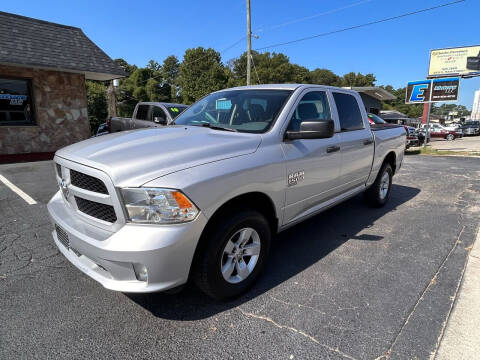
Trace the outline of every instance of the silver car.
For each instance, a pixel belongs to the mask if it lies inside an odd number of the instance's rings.
[[[402,167],[407,132],[400,125],[371,129],[361,98],[356,91],[324,86],[287,84],[240,87],[212,93],[185,110],[171,126],[127,131],[90,139],[59,150],[54,157],[56,177],[60,189],[47,206],[54,227],[53,238],[59,249],[73,265],[109,289],[126,292],[150,292],[170,289],[184,284],[191,277],[202,290],[213,297],[221,299],[239,295],[255,282],[265,265],[274,234],[364,191],[368,204],[382,207],[389,199],[393,175]]]

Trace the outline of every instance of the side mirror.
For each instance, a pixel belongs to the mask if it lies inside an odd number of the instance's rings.
[[[161,117],[154,117],[154,122],[158,124],[165,125],[167,125],[167,120]]]
[[[328,138],[333,137],[334,133],[334,124],[333,120],[305,120],[300,123],[300,131],[286,131],[285,138],[290,140],[301,139],[315,139]]]

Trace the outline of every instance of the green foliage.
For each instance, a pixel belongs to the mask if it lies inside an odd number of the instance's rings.
[[[187,49],[185,53],[183,61],[179,68],[179,73],[181,84],[181,92],[184,103],[190,104],[211,92],[225,88],[228,82],[227,73],[224,66],[221,61],[221,54],[210,48],[206,49],[202,47],[198,47],[194,49]]]
[[[431,110],[431,113],[437,115],[444,116],[448,116],[450,112],[457,112],[457,115],[454,117],[466,117],[471,114],[471,110],[470,112],[464,105],[460,105],[449,103],[444,103],[439,106],[434,104],[434,105]]]
[[[108,114],[107,108],[107,103],[106,92],[107,86],[102,82],[87,80],[86,81],[87,103],[88,117],[92,134],[96,133],[98,127],[101,123],[105,122]]]
[[[357,87],[374,86],[376,79],[374,75],[370,73],[371,74],[362,75],[364,74],[351,72],[344,75],[341,80],[341,86],[346,87]]]
[[[341,86],[342,80],[342,78],[331,71],[327,69],[316,68],[316,69],[310,72],[310,82],[313,84],[332,86]]]

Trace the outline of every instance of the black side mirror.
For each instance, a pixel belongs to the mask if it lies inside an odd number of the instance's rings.
[[[167,125],[167,120],[161,117],[154,117],[154,122],[158,124],[165,125]]]
[[[334,124],[333,120],[305,120],[300,123],[300,131],[286,131],[285,138],[290,140],[301,139],[315,139],[328,138],[333,137],[334,133]]]

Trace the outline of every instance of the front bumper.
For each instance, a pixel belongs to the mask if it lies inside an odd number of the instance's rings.
[[[182,224],[162,225],[125,224],[117,232],[111,232],[100,228],[83,221],[70,208],[66,206],[59,190],[50,201],[47,206],[52,223],[60,227],[68,236],[69,246],[65,246],[64,234],[57,234],[57,229],[52,232],[55,243],[64,256],[76,267],[108,289],[125,292],[152,292],[164,290],[178,286],[187,281],[193,257],[198,240],[207,222],[205,217],[201,212],[194,221]],[[148,276],[148,281],[138,281],[134,269],[134,264],[142,264],[147,268]]]

